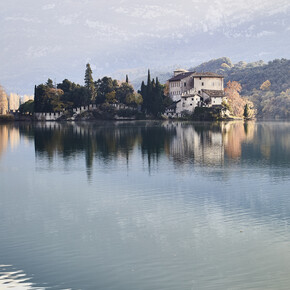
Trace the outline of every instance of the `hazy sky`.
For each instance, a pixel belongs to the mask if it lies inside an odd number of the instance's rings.
[[[96,0],[67,0],[55,1],[33,0],[1,0],[0,5],[0,82],[8,92],[32,93],[34,85],[44,82],[49,77],[58,82],[66,78],[83,84],[85,65],[88,61],[92,65],[95,80],[105,74],[124,79],[126,73],[132,78],[144,73],[149,68],[162,71],[179,66],[188,67],[215,58],[227,56],[236,61],[242,60],[251,61],[262,59],[267,60],[284,57],[289,59],[290,43],[290,0],[185,0],[181,1],[149,0]]]

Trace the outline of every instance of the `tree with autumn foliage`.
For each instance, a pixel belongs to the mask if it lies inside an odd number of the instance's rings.
[[[245,106],[247,105],[248,117],[250,118],[254,117],[255,113],[254,107],[252,102],[245,98],[242,98],[240,95],[242,88],[241,84],[235,81],[229,81],[226,88],[225,89],[225,96],[227,99],[227,103],[228,101],[229,108],[232,114],[237,117],[243,117],[244,113]]]
[[[7,95],[5,91],[1,85],[0,88],[0,115],[3,114],[7,114],[8,110],[8,100]]]
[[[264,91],[269,91],[271,86],[271,82],[268,80],[265,81],[265,83],[264,81],[260,87],[261,90]]]

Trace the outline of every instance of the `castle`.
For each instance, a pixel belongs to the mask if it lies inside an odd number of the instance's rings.
[[[204,107],[221,106],[224,99],[224,77],[218,74],[209,72],[202,73],[192,72],[183,69],[179,69],[174,71],[174,76],[168,80],[169,84],[169,96],[173,99],[173,104],[166,109],[165,114],[169,117],[180,117],[183,112],[194,112],[196,107]]]

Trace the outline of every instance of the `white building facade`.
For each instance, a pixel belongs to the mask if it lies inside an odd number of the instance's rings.
[[[214,106],[221,105],[224,98],[224,80],[223,76],[214,73],[208,72],[204,73],[190,72],[182,69],[174,70],[174,75],[169,81],[169,95],[176,104],[176,108],[175,112],[178,116],[184,111],[194,112],[194,109],[198,106],[202,106],[209,107]],[[171,117],[172,115],[172,106],[171,108]]]

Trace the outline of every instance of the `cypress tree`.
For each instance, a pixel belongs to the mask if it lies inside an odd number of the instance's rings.
[[[147,108],[147,88],[144,82],[145,81],[142,81],[141,86],[140,94],[142,95],[143,100],[142,107],[142,111],[144,111],[145,112]]]
[[[128,76],[127,74],[126,77],[126,83],[129,83]]]
[[[91,102],[94,102],[96,97],[96,92],[92,75],[92,71],[89,63],[87,63],[86,66],[85,76],[84,80],[85,82],[85,86],[87,89],[89,93],[89,98]]]
[[[154,103],[154,108],[155,110],[154,115],[156,116],[164,111],[163,98],[163,90],[161,85],[158,79],[158,77],[156,77],[156,91]]]
[[[147,84],[146,91],[147,102],[146,109],[148,113],[151,113],[152,109],[152,93],[153,83],[151,82],[150,71],[148,68]]]
[[[149,88],[151,84],[150,70],[148,69],[147,83],[147,88]]]
[[[244,118],[247,118],[245,119],[249,118],[249,108],[247,103],[244,107],[244,113],[243,114]]]

